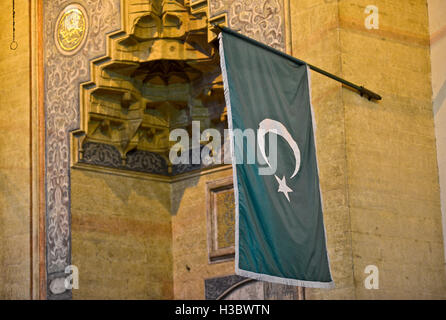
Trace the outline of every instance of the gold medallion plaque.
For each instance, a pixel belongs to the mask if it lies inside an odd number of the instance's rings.
[[[55,33],[56,43],[61,52],[65,54],[73,54],[78,51],[86,38],[87,28],[87,21],[85,11],[81,6],[76,4],[67,6],[61,13],[57,21]]]

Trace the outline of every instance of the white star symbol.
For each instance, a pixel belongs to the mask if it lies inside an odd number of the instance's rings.
[[[289,192],[293,192],[293,190],[287,186],[286,181],[286,179],[284,175],[282,179],[279,179],[276,175],[275,177],[276,179],[279,184],[278,192],[280,192],[284,193],[285,196],[290,203],[289,195],[288,194]]]

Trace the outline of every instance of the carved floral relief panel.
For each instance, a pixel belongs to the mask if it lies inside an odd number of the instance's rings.
[[[228,27],[245,35],[273,47],[278,50],[285,51],[285,30],[284,7],[284,0],[209,0],[209,9],[211,17],[226,13]]]
[[[60,280],[71,261],[70,198],[70,183],[69,179],[70,159],[69,132],[79,126],[79,84],[88,80],[90,76],[89,61],[94,58],[105,54],[106,34],[117,30],[120,25],[120,0],[84,0],[76,2],[84,20],[77,20],[69,11],[73,3],[61,0],[47,0],[43,2],[44,8],[44,44],[45,110],[46,139],[45,148],[46,227],[46,263],[48,287],[48,296],[68,294]],[[67,54],[59,49],[62,45],[67,49],[76,46],[76,54]],[[88,24],[89,28],[82,28],[84,34],[78,34],[72,29],[78,29],[82,23]],[[65,19],[59,21],[63,26],[57,25],[58,18],[66,14]]]

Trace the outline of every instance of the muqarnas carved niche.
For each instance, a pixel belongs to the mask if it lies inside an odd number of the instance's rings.
[[[92,80],[81,87],[81,129],[74,132],[77,162],[128,170],[167,175],[177,174],[202,168],[201,165],[189,165],[172,166],[168,157],[170,149],[175,142],[169,140],[169,133],[178,127],[192,132],[192,121],[200,121],[202,131],[211,127],[222,131],[226,126],[223,115],[225,106],[221,73],[219,63],[218,48],[215,43],[209,43],[209,30],[206,7],[200,6],[195,7],[187,1],[126,1],[128,16],[125,25],[125,31],[108,37],[108,56],[91,62]]]

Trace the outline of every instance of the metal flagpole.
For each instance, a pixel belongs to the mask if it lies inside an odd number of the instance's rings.
[[[232,30],[226,27],[223,27],[213,23],[210,23],[215,27],[221,30],[245,40],[253,44],[263,48],[281,56],[296,63],[300,64],[304,64],[308,65],[311,70],[315,71],[343,84],[356,90],[360,95],[365,97],[369,100],[381,100],[382,98],[380,95],[362,86],[359,86],[355,84],[326,71],[287,54],[280,51],[264,44],[246,36]]]

